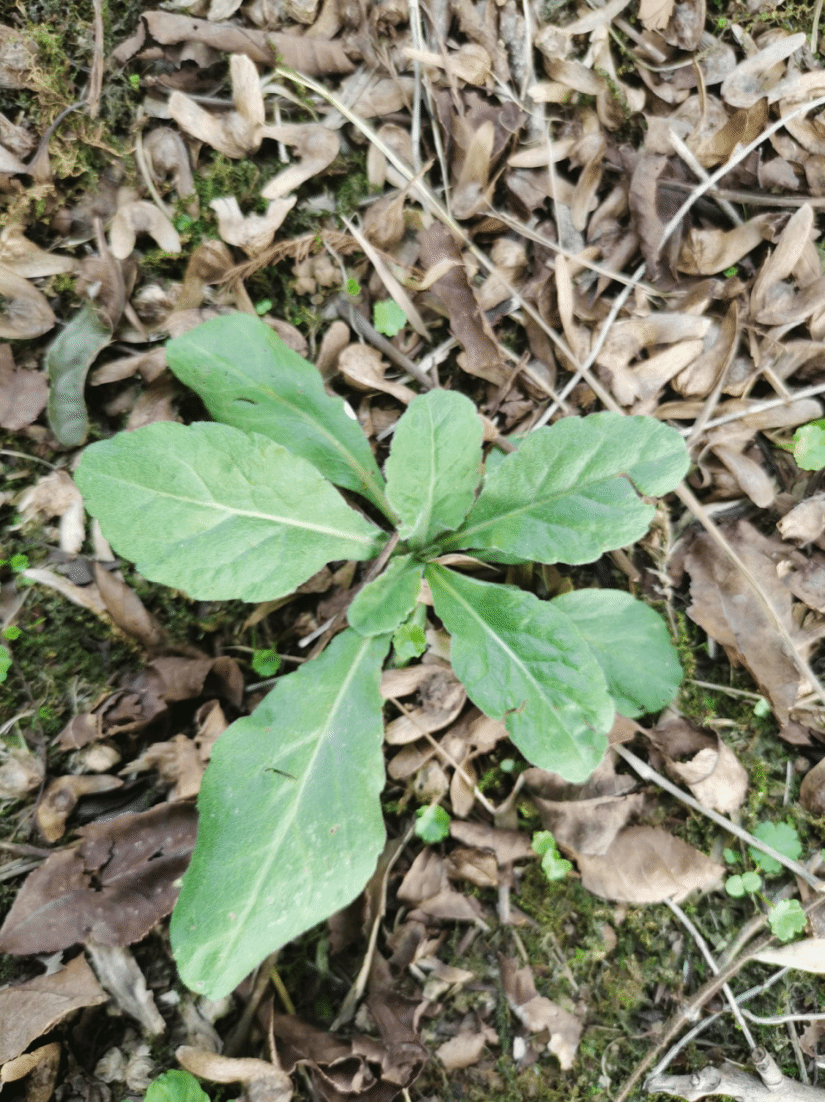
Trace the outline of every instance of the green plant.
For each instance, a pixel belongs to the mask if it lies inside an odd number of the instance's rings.
[[[255,650],[252,655],[251,664],[254,671],[258,676],[265,678],[273,677],[277,672],[281,664],[281,659],[271,648]]]
[[[437,844],[442,841],[448,836],[450,827],[450,817],[443,807],[437,804],[419,808],[416,812],[416,820],[413,832],[427,844]]]
[[[826,438],[826,419],[821,418],[801,426],[795,431],[792,443],[777,445],[786,450],[791,451],[799,469],[812,471],[821,470],[826,464],[824,453]]]
[[[554,881],[563,879],[572,871],[572,863],[560,855],[555,839],[552,833],[548,831],[535,832],[532,841],[532,849],[541,857],[540,868],[548,881]]]
[[[373,310],[374,327],[381,333],[389,337],[395,336],[407,324],[407,317],[403,310],[391,299],[374,302]]]
[[[733,898],[741,898],[747,894],[759,896],[769,909],[767,917],[772,932],[781,941],[789,941],[806,927],[806,916],[798,900],[781,900],[772,905],[761,891],[763,884],[762,877],[755,871],[749,870],[729,876],[724,885],[726,893]],[[802,847],[798,833],[789,823],[762,821],[754,831],[754,836],[794,861],[800,857]],[[782,867],[776,859],[756,848],[749,846],[749,854],[754,863],[769,876],[782,872]],[[730,849],[725,849],[722,854],[730,865],[739,862],[739,856]]]
[[[183,1070],[171,1070],[162,1074],[150,1084],[144,1097],[144,1102],[209,1102],[209,1097],[202,1089],[196,1078],[188,1072]]]
[[[383,783],[381,670],[392,642],[418,653],[427,612],[417,609],[423,592],[451,637],[451,661],[471,700],[492,718],[502,719],[523,757],[572,781],[584,781],[600,762],[617,709],[629,717],[657,710],[674,697],[682,675],[664,623],[654,611],[620,590],[570,592],[547,601],[509,585],[480,581],[448,567],[443,556],[460,550],[491,563],[588,563],[643,536],[655,509],[640,497],[671,490],[688,468],[688,455],[678,432],[652,419],[607,413],[567,418],[527,436],[512,455],[482,458],[482,423],[472,402],[459,394],[438,389],[415,398],[397,424],[383,476],[367,441],[340,401],[325,394],[320,375],[258,319],[239,314],[216,318],[167,344],[167,361],[179,379],[198,393],[217,423],[156,423],[87,447],[76,474],[78,485],[111,544],[147,578],[183,590],[195,599],[265,601],[288,595],[327,561],[378,559],[347,611],[348,625],[319,657],[280,679],[252,715],[237,720],[217,741],[199,794],[199,839],[170,925],[173,949],[183,981],[214,998],[232,989],[263,957],[351,901],[370,878],[386,839],[380,800]],[[367,502],[360,512],[351,507],[335,486]]]

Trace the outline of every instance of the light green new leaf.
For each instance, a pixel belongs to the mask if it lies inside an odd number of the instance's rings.
[[[618,590],[584,589],[553,598],[551,605],[566,616],[585,641],[602,670],[610,693],[619,712],[629,718],[658,711],[674,699],[682,679],[682,670],[665,623],[656,612],[629,594]]]
[[[166,344],[167,363],[176,376],[198,393],[215,420],[267,436],[309,462],[335,484],[363,495],[390,517],[384,494],[384,482],[359,423],[346,414],[342,400],[327,395],[317,369],[286,345],[267,324],[250,315],[235,313],[210,320]]]
[[[436,389],[414,398],[396,426],[390,455],[385,466],[388,501],[401,519],[400,536],[415,548],[423,548],[441,533],[455,529],[463,520],[472,504],[480,476],[482,426],[473,402],[458,393]]]
[[[384,782],[382,703],[379,688],[382,662],[389,646],[389,636],[365,638],[349,629],[338,636],[320,657],[281,679],[252,715],[236,721],[218,739],[198,797],[199,825],[196,847],[171,922],[171,944],[181,977],[190,988],[215,1000],[226,995],[267,955],[354,900],[372,874],[386,838],[379,796]]]
[[[570,417],[532,433],[488,477],[461,530],[441,541],[441,549],[488,549],[538,562],[575,564],[595,561],[603,552],[632,543],[646,533],[655,509],[641,501],[634,488],[646,495],[660,495],[674,488],[688,470],[689,458],[683,440],[673,428],[652,419],[604,412],[582,418]]]
[[[451,635],[451,663],[473,702],[492,719],[503,719],[514,743],[530,762],[576,783],[587,779],[603,758],[615,711],[601,671],[590,650],[568,620],[550,604],[513,587],[476,581],[437,565],[429,565],[424,575],[432,590],[435,610]]]
[[[331,559],[373,559],[384,541],[384,533],[353,510],[315,468],[265,437],[209,422],[185,426],[172,422],[157,422],[131,433],[123,433],[87,448],[75,476],[89,512],[99,519],[104,534],[118,553],[133,561],[146,578],[181,590],[198,599],[264,601],[288,594]]]
[[[111,342],[112,326],[101,319],[93,304],[87,301],[51,344],[46,352],[46,365],[50,386],[47,411],[49,426],[60,443],[68,447],[81,445],[86,437],[88,421],[84,395],[84,386],[89,369],[101,351]]]
[[[419,593],[424,564],[414,561],[410,554],[391,560],[384,572],[377,578],[363,587],[349,606],[347,617],[350,626],[364,636],[377,635],[395,631],[407,618],[415,607]]]

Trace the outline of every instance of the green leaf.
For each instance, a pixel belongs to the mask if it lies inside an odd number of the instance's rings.
[[[379,690],[381,665],[389,646],[389,636],[365,639],[349,629],[336,637],[320,657],[281,679],[251,716],[236,721],[218,739],[198,797],[199,821],[197,844],[172,918],[171,942],[181,977],[190,988],[215,1000],[226,995],[267,955],[354,900],[372,874],[386,838],[379,795],[384,783],[382,700]]]
[[[427,645],[425,630],[423,626],[413,621],[413,617],[398,627],[393,636],[393,663],[396,668],[401,668],[414,659],[419,657],[425,652]]]
[[[751,871],[747,871],[742,874],[742,881],[745,891],[749,893],[754,893],[760,890],[762,886],[762,880],[758,873]]]
[[[780,941],[786,942],[791,940],[799,933],[805,929],[807,918],[798,900],[780,900],[769,912],[768,917],[769,923],[773,933]]]
[[[618,590],[584,589],[555,597],[550,604],[566,616],[588,646],[599,665],[617,709],[623,716],[634,717],[658,711],[674,699],[682,680],[682,670],[665,623],[656,612],[629,594]]]
[[[158,422],[129,433],[87,447],[75,476],[89,512],[99,519],[104,533],[117,552],[132,560],[146,578],[181,590],[198,599],[264,601],[288,594],[331,559],[372,559],[380,549],[385,535],[351,508],[314,467],[263,436],[243,433],[228,426],[201,422],[187,427],[173,422]]]
[[[51,344],[46,353],[46,365],[50,386],[47,413],[49,425],[57,440],[66,447],[79,446],[86,438],[88,422],[84,396],[85,381],[89,369],[99,354],[111,341],[112,327],[101,320],[93,304],[87,301]]]
[[[567,618],[550,604],[513,587],[480,582],[431,563],[425,575],[433,594],[435,611],[451,634],[451,664],[475,704],[493,719],[503,719],[514,743],[532,764],[556,772],[572,783],[585,781],[601,761],[608,743],[606,736],[616,713],[601,671],[589,649]]]
[[[553,833],[546,831],[534,833],[532,840],[532,848],[541,858],[541,868],[548,881],[555,881],[564,879],[571,871],[573,867],[572,863],[560,855]]]
[[[0,644],[0,683],[4,682],[13,663],[11,653],[5,645]]]
[[[728,895],[733,898],[742,898],[746,893],[742,875],[738,874],[734,874],[725,880],[725,890]]]
[[[413,832],[427,844],[437,844],[445,839],[449,833],[451,820],[449,814],[439,805],[430,805],[416,810],[416,820]]]
[[[435,389],[415,398],[397,424],[390,455],[385,466],[388,501],[401,519],[400,536],[415,548],[422,548],[443,532],[455,529],[462,522],[471,506],[480,476],[482,426],[474,404],[459,393]]]
[[[753,832],[754,837],[764,842],[783,855],[793,860],[798,860],[802,851],[802,846],[797,832],[793,826],[784,822],[774,823],[767,820],[758,824]],[[776,859],[750,845],[749,852],[753,861],[768,874],[776,874],[781,872],[783,867]]]
[[[795,461],[802,470],[816,471],[823,468],[826,461],[824,457],[826,419],[820,418],[798,428],[794,435],[794,448],[793,453]]]
[[[144,1102],[209,1102],[209,1097],[202,1089],[197,1079],[188,1072],[181,1070],[171,1070],[162,1074],[149,1085],[144,1098]]]
[[[406,555],[391,560],[382,574],[377,578],[363,587],[349,606],[347,617],[350,625],[363,636],[378,635],[395,631],[411,613],[416,605],[419,593],[424,564],[414,561],[411,555]]]
[[[359,424],[347,415],[342,400],[328,396],[316,368],[287,346],[265,323],[250,315],[237,313],[210,320],[166,344],[167,363],[176,376],[199,394],[213,418],[237,428],[266,435],[313,465],[335,484],[361,494],[390,516],[384,493],[384,482]]]
[[[275,651],[270,648],[268,649],[260,649],[254,650],[251,661],[252,668],[257,675],[264,678],[269,678],[274,676],[280,667],[281,663],[281,659]]]
[[[390,337],[397,335],[407,322],[407,316],[393,299],[374,302],[373,310],[374,326],[378,332]]]
[[[596,560],[604,551],[631,544],[646,532],[654,513],[654,507],[643,502],[633,488],[646,495],[661,495],[676,486],[688,469],[689,457],[683,440],[673,428],[652,419],[604,412],[582,418],[568,417],[530,434],[515,453],[508,455],[486,479],[478,498],[461,529],[441,542],[441,550],[488,549],[509,555],[546,563],[584,563]]]

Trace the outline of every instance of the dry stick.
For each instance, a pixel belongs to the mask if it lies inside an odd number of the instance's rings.
[[[786,397],[778,397],[761,401],[756,401],[753,405],[729,414],[722,415],[707,422],[705,426],[706,430],[750,416],[779,406],[783,406],[799,400],[820,395],[826,391],[826,384],[816,384],[791,393]],[[678,430],[682,435],[687,437],[691,435],[693,430],[690,428]]]
[[[88,114],[91,119],[96,119],[99,113],[102,88],[104,61],[104,29],[102,9],[102,0],[93,0],[93,31],[94,35],[93,56],[88,89],[86,100]]]
[[[559,335],[523,297],[519,291],[496,267],[487,255],[472,242],[427,185],[416,177],[412,171],[387,144],[382,141],[371,127],[313,79],[277,65],[274,71],[283,77],[293,80],[319,95],[339,111],[374,144],[420,196],[424,205],[453,233],[460,238],[467,249],[488,273],[496,276],[525,311],[546,334],[569,361],[576,365],[578,361],[566,343]],[[556,395],[546,382],[526,368],[525,373],[535,385],[551,398],[556,399]],[[602,400],[607,393],[597,381],[594,390]]]
[[[747,831],[715,811],[705,807],[620,744],[616,744],[611,748],[629,764],[642,779],[656,784],[667,791],[680,801],[711,820],[728,832],[735,835],[749,845],[769,855],[819,892],[826,892],[826,883],[819,880],[801,864],[782,854],[761,840],[756,838]]]
[[[778,940],[771,934],[767,934],[742,954],[720,968],[719,973],[710,979],[669,1019],[655,1045],[640,1061],[634,1069],[613,1102],[625,1102],[634,1086],[651,1065],[659,1052],[681,1031],[684,1025],[695,1021],[700,1010],[710,999],[752,959],[759,953],[773,945]],[[804,911],[808,914],[821,906],[823,902],[817,897],[804,906]]]

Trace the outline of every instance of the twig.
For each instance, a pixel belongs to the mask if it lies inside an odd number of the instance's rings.
[[[710,819],[725,830],[772,857],[819,892],[826,892],[826,884],[810,873],[802,864],[787,857],[730,820],[713,810],[702,806],[699,802],[679,788],[619,743],[612,747],[615,752],[626,761],[643,780],[655,783],[686,805]]]
[[[96,119],[99,113],[102,88],[104,56],[104,31],[102,5],[102,0],[93,0],[93,32],[94,36],[93,55],[86,101],[88,114],[91,119]]]
[[[791,393],[786,397],[778,397],[759,402],[735,412],[718,417],[707,422],[704,426],[705,430],[738,420],[780,406],[784,406],[799,400],[823,394],[826,389],[826,384],[816,384]],[[677,430],[685,437],[689,437],[694,432],[693,428]]]

